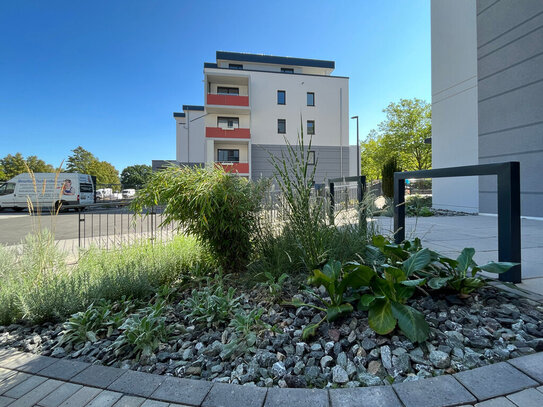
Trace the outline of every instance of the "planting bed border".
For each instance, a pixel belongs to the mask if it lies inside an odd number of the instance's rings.
[[[100,397],[118,400],[122,397],[139,397],[142,404],[145,399],[200,407],[276,407],[280,406],[299,407],[374,407],[386,405],[392,407],[440,407],[465,405],[512,395],[509,400],[530,400],[536,403],[543,399],[543,352],[537,353],[458,373],[385,386],[338,389],[316,389],[268,388],[219,383],[152,374],[96,365],[65,359],[60,359],[4,349],[0,351],[0,402],[33,397],[41,393],[45,397],[63,386],[84,385],[71,395],[71,405],[85,405],[92,400],[98,401]],[[144,405],[162,405],[149,402]]]

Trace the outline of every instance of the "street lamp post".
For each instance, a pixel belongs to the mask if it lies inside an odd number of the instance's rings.
[[[357,127],[357,171],[357,176],[360,177],[360,151],[359,132],[359,117],[357,116],[352,116],[351,119],[356,119]]]

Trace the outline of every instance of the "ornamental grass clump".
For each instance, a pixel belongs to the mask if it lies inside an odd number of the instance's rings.
[[[164,205],[164,224],[179,222],[185,231],[195,236],[215,254],[224,271],[241,271],[247,265],[252,248],[252,242],[260,201],[259,184],[250,182],[244,178],[227,173],[223,169],[214,167],[198,168],[180,167],[171,167],[155,174],[144,189],[140,190],[132,205],[136,212],[144,213],[146,207],[157,205]]]

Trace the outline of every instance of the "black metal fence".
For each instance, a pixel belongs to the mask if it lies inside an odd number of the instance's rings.
[[[520,209],[520,162],[505,162],[501,163],[444,168],[418,171],[400,172],[394,173],[394,220],[395,242],[400,244],[405,238],[405,179],[438,178],[492,175],[497,175],[498,183],[498,260],[521,263],[521,232]],[[521,268],[520,264],[499,275],[500,280],[515,283],[521,283]]]
[[[86,248],[95,247],[108,250],[121,247],[121,246],[147,240],[154,241],[165,241],[170,240],[177,234],[178,228],[177,224],[162,225],[164,218],[161,207],[152,207],[142,216],[135,214],[128,208],[129,202],[97,204],[90,206],[86,212],[78,212],[78,248]]]

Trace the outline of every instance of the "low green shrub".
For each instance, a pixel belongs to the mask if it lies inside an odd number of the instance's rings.
[[[236,297],[234,288],[230,287],[226,291],[221,283],[215,286],[209,285],[199,290],[193,289],[190,297],[185,300],[182,305],[187,311],[186,319],[191,323],[204,324],[208,326],[217,326],[224,323],[232,318],[240,305],[240,297]]]
[[[119,250],[109,252],[97,249],[92,249],[83,254],[78,264],[69,267],[62,252],[58,249],[50,232],[45,230],[37,234],[29,235],[18,250],[0,247],[0,325],[5,325],[23,319],[33,323],[61,320],[86,308],[101,299],[115,301],[123,298],[148,299],[163,285],[169,285],[178,280],[190,279],[191,270],[196,268],[200,274],[211,272],[216,262],[194,237],[180,236],[168,243],[155,243],[147,242],[124,247]]]
[[[164,204],[164,224],[179,222],[191,234],[195,236],[213,252],[225,271],[242,271],[247,264],[252,250],[252,239],[256,226],[256,218],[261,199],[259,183],[248,182],[245,178],[230,174],[219,168],[209,167],[202,168],[172,167],[155,173],[144,189],[140,190],[132,205],[137,212],[143,213],[147,207]]]

